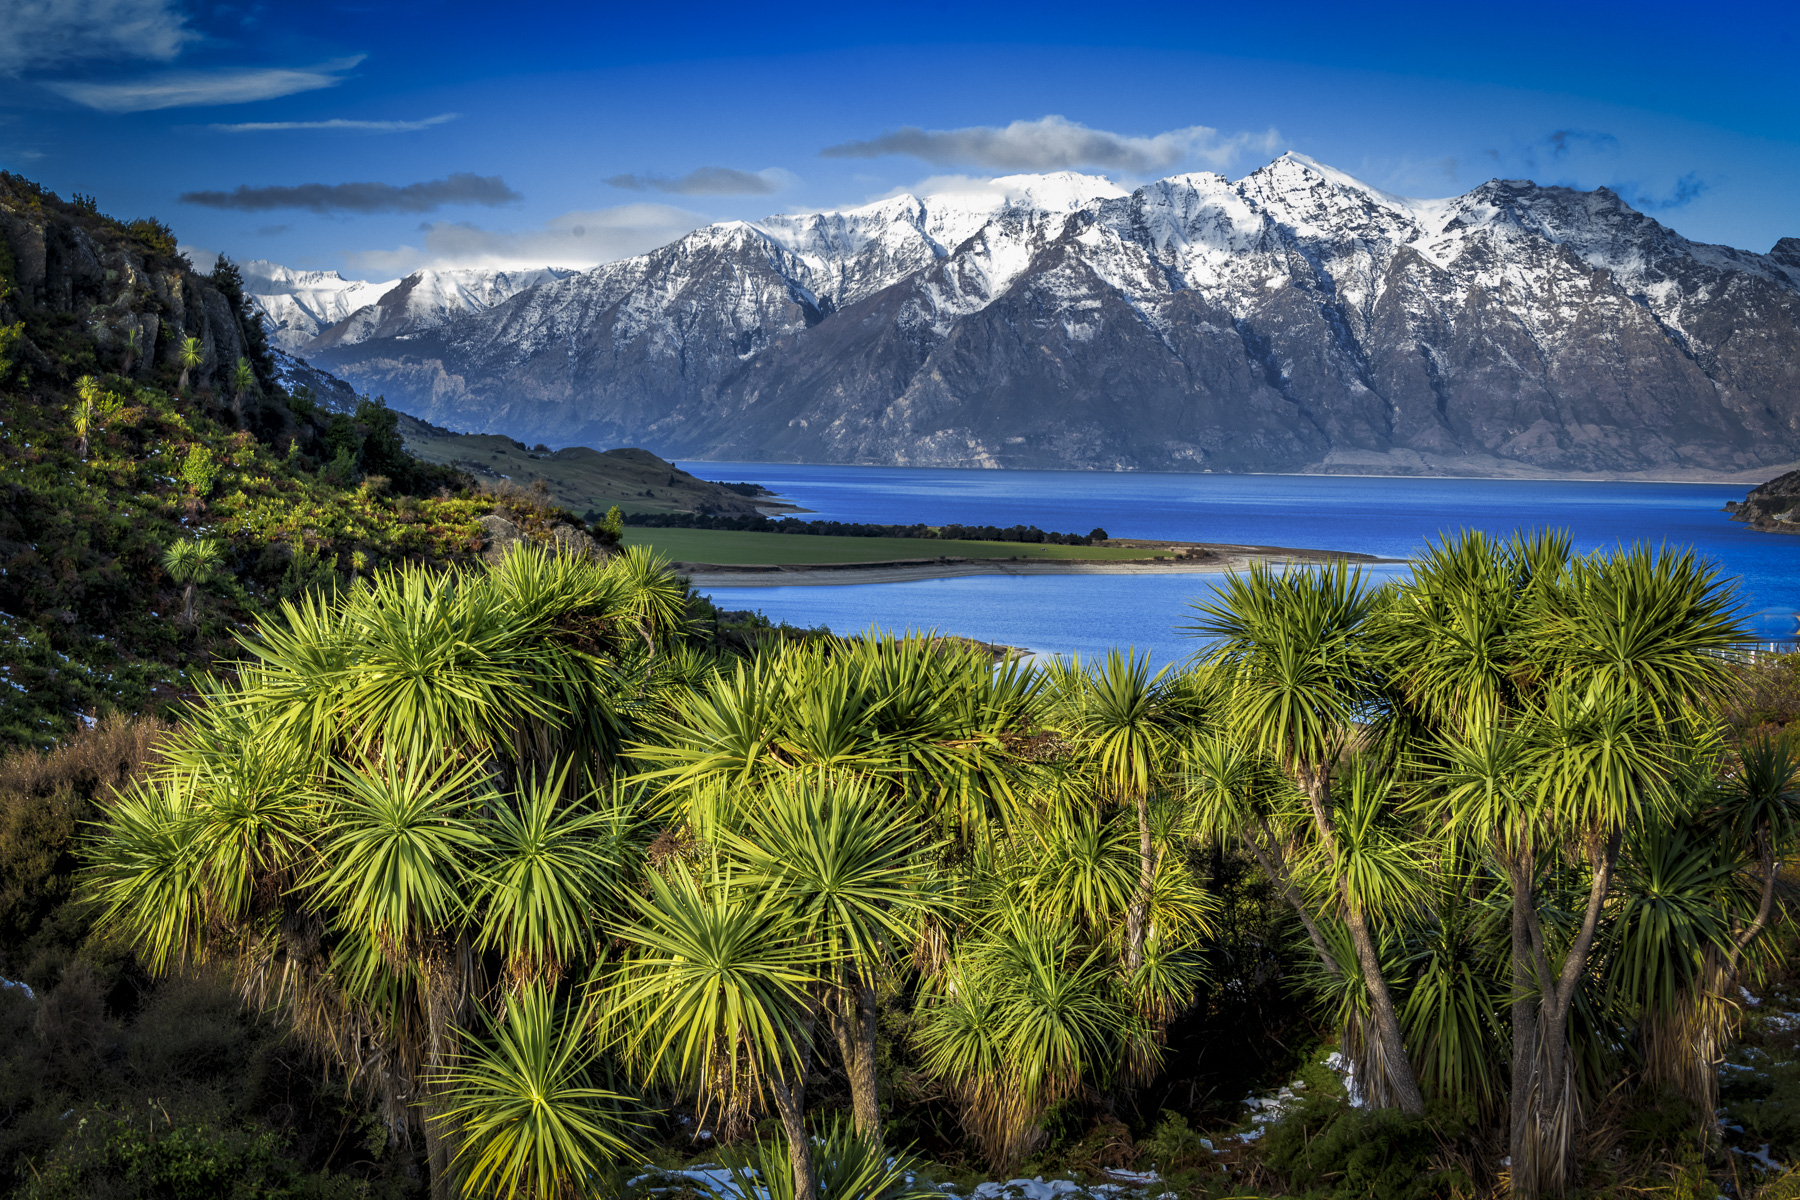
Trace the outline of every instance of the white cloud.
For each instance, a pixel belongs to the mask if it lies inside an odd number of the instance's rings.
[[[73,63],[125,59],[170,60],[199,35],[185,26],[185,17],[170,0],[0,0],[0,75],[15,75],[25,70],[61,67]]]
[[[413,132],[447,123],[461,117],[459,113],[445,113],[418,120],[365,120],[336,118],[324,120],[229,123],[216,123],[205,126],[208,130],[231,133],[245,133],[312,130],[381,133]]]
[[[169,72],[124,82],[63,81],[47,84],[51,89],[76,102],[101,111],[121,113],[184,107],[245,103],[336,86],[366,56],[360,55],[303,68],[256,68],[201,72]]]
[[[1242,132],[1226,135],[1211,127],[1197,125],[1148,136],[1132,136],[1090,128],[1054,114],[1032,121],[1016,121],[1004,127],[975,126],[944,130],[903,127],[870,139],[833,145],[820,152],[824,158],[865,158],[902,155],[941,165],[967,164],[1003,171],[1045,171],[1095,167],[1138,173],[1164,171],[1188,160],[1221,169],[1249,149],[1273,154],[1281,144],[1280,134],[1272,128],[1260,134]]]
[[[553,218],[537,228],[517,231],[493,230],[462,222],[433,222],[423,226],[423,247],[403,245],[390,250],[351,252],[346,257],[357,269],[390,275],[403,275],[419,269],[486,268],[496,269],[546,266],[587,267],[655,249],[707,222],[702,215],[671,206],[651,203],[636,203],[601,209],[572,211]]]
[[[918,180],[914,183],[892,187],[883,192],[869,197],[871,202],[903,195],[911,195],[921,197],[966,197],[990,200],[997,204],[1002,201],[1020,198],[1026,193],[1024,189],[1005,184],[1001,179],[963,174],[936,174]]]

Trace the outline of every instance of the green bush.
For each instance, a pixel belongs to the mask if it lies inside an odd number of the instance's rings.
[[[222,1128],[202,1120],[175,1124],[163,1105],[147,1099],[134,1111],[93,1110],[68,1123],[74,1127],[43,1164],[35,1167],[22,1193],[32,1200],[86,1200],[95,1196],[161,1198],[172,1200],[273,1200],[364,1196],[367,1191],[358,1180],[309,1173],[285,1153],[281,1138],[272,1131]]]
[[[1206,1138],[1191,1128],[1188,1121],[1179,1114],[1165,1110],[1150,1135],[1137,1143],[1139,1165],[1152,1167],[1165,1175],[1194,1168],[1211,1160],[1213,1153]]]
[[[198,496],[205,498],[211,495],[221,470],[211,449],[204,445],[195,445],[189,450],[181,468],[181,477]]]
[[[1270,1127],[1259,1147],[1264,1165],[1285,1179],[1293,1192],[1318,1191],[1345,1197],[1377,1196],[1385,1200],[1417,1200],[1476,1191],[1471,1181],[1459,1171],[1438,1171],[1433,1161],[1440,1148],[1440,1139],[1430,1120],[1412,1121],[1393,1109],[1362,1110],[1340,1105],[1302,1105],[1302,1112]]]

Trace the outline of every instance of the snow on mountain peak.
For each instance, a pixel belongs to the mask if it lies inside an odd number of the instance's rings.
[[[251,259],[238,264],[240,272],[250,292],[262,294],[291,294],[303,291],[329,291],[371,286],[391,286],[391,282],[385,285],[372,285],[359,281],[345,279],[337,270],[297,270],[264,259]]]

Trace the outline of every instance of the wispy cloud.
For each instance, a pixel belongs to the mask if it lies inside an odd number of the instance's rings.
[[[169,62],[200,35],[187,27],[185,17],[171,0],[0,0],[0,75],[15,75],[25,70],[52,69],[85,62],[138,59]]]
[[[253,187],[241,186],[231,191],[198,191],[181,194],[181,202],[214,208],[243,211],[266,211],[284,209],[303,209],[323,214],[334,212],[380,213],[384,212],[427,213],[445,205],[464,204],[496,206],[524,199],[497,176],[480,176],[470,173],[456,173],[445,178],[401,186],[375,182]]]
[[[965,164],[1006,171],[1043,171],[1096,166],[1136,173],[1165,170],[1190,159],[1223,168],[1249,148],[1273,154],[1282,143],[1278,132],[1222,134],[1215,128],[1197,125],[1148,136],[1131,136],[1088,127],[1054,114],[1033,121],[1017,121],[1005,126],[973,126],[939,131],[907,126],[868,139],[829,146],[819,153],[827,158],[871,158],[898,154],[941,165]]]
[[[252,102],[336,86],[366,56],[358,55],[308,67],[296,68],[264,67],[202,72],[166,72],[122,82],[60,81],[47,84],[52,90],[76,102],[101,111],[119,113]]]
[[[1690,171],[1679,178],[1668,192],[1660,195],[1634,183],[1615,184],[1612,189],[1639,210],[1666,211],[1683,207],[1695,200],[1707,191],[1711,185],[1695,172]]]
[[[587,267],[654,249],[706,223],[702,215],[664,204],[634,203],[601,209],[569,211],[535,228],[520,230],[492,230],[464,222],[432,222],[423,226],[423,247],[404,245],[388,250],[354,252],[347,257],[358,269],[399,276],[427,267],[439,269],[480,267],[494,269],[552,265]]]
[[[390,133],[413,132],[444,124],[458,119],[462,114],[444,113],[417,120],[368,120],[336,118],[323,120],[228,123],[215,123],[205,126],[207,130],[230,133],[248,133],[298,131],[334,131],[376,133]]]
[[[1644,157],[1614,134],[1601,130],[1559,129],[1509,149],[1488,149],[1483,154],[1500,171],[1519,171],[1536,182],[1586,190],[1605,185],[1627,203],[1642,212],[1668,211],[1688,206],[1709,191],[1711,184],[1692,170],[1665,184],[1643,182]]]
[[[719,166],[703,166],[678,177],[631,174],[623,174],[610,177],[606,181],[611,187],[637,191],[651,190],[678,195],[771,195],[795,181],[791,173],[775,168],[754,172]]]
[[[1564,159],[1575,153],[1601,151],[1613,152],[1619,149],[1619,141],[1616,136],[1605,132],[1574,130],[1556,130],[1542,139],[1542,144],[1548,151],[1550,159]]]

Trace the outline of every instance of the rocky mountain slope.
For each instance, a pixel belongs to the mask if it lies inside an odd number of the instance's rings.
[[[666,456],[994,467],[1499,474],[1649,473],[1669,477],[1752,471],[1800,459],[1800,239],[1784,239],[1767,255],[1689,242],[1604,189],[1586,192],[1498,179],[1450,200],[1393,197],[1298,155],[1287,155],[1236,182],[1210,172],[1172,177],[1126,192],[1103,179],[1072,174],[1000,178],[982,192],[891,199],[857,209],[708,226],[652,253],[537,286],[427,330],[373,324],[363,341],[315,339],[305,352],[358,386],[438,424],[557,443],[638,443]]]

